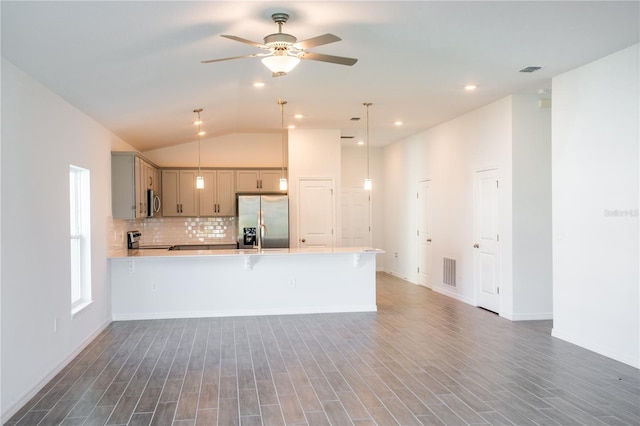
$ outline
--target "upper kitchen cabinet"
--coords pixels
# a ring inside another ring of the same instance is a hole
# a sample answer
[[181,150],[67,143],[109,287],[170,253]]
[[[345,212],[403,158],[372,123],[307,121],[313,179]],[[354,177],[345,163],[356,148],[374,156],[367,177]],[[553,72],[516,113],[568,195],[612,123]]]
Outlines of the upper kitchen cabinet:
[[235,195],[235,170],[202,170],[201,173],[204,179],[204,188],[196,191],[199,193],[199,210],[200,216],[235,216],[235,206],[236,202]]
[[197,170],[162,170],[162,206],[163,216],[198,216],[196,189],[196,182]]
[[258,192],[273,193],[287,192],[279,189],[279,182],[282,172],[280,169],[256,169],[254,170],[236,170],[236,192],[241,193],[254,193]]
[[157,191],[159,187],[157,177],[159,173],[157,167],[133,152],[112,152],[111,160],[112,174],[112,217],[115,219],[133,219],[144,218],[148,216],[147,193],[147,189],[153,189]]
[[154,191],[156,194],[160,189],[160,178],[159,180],[160,171],[155,167],[148,163],[143,160],[141,165],[143,169],[142,175],[144,180],[144,184],[146,189]]

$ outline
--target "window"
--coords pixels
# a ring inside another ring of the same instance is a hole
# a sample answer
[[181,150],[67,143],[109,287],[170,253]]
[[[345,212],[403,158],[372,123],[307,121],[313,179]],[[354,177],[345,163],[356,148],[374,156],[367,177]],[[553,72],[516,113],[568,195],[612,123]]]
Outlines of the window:
[[70,239],[71,269],[71,300],[72,314],[77,313],[91,303],[91,284],[90,221],[90,180],[89,170],[74,166],[70,166],[69,172],[70,192]]

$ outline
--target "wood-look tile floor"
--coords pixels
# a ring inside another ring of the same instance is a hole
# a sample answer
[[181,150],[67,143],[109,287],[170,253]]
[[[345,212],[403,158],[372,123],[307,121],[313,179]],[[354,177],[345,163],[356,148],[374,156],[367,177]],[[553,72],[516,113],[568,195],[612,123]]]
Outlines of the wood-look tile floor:
[[211,318],[114,322],[22,409],[6,425],[352,425],[443,425],[636,425],[640,424],[640,399],[639,370],[550,337],[551,321],[511,322],[487,312],[385,274],[378,274],[378,312],[254,317]]

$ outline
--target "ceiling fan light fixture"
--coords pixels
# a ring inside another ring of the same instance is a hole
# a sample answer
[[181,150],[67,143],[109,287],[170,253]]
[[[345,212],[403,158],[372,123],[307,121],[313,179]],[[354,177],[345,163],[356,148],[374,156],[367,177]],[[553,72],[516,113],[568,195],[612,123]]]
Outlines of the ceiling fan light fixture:
[[300,61],[300,59],[296,57],[287,55],[285,51],[285,55],[278,55],[277,53],[271,56],[266,57],[261,60],[264,65],[274,74],[284,74],[288,73],[296,67]]

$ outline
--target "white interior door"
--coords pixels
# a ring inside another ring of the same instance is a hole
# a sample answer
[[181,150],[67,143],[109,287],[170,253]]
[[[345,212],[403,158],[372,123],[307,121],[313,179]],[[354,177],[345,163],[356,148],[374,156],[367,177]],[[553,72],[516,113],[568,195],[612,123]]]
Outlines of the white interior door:
[[497,313],[500,313],[499,278],[499,188],[498,169],[475,172],[474,227],[475,242],[474,247],[474,262],[477,305]]
[[335,213],[333,192],[333,181],[330,179],[301,179],[299,182],[299,212],[298,216],[299,220],[299,247],[335,247],[334,235]]
[[431,288],[432,264],[432,210],[431,180],[418,182],[417,203],[417,222],[418,228],[417,232],[418,244],[418,265],[417,270],[418,278],[417,283]]
[[361,188],[344,188],[342,192],[342,247],[371,247],[370,207],[370,192]]

